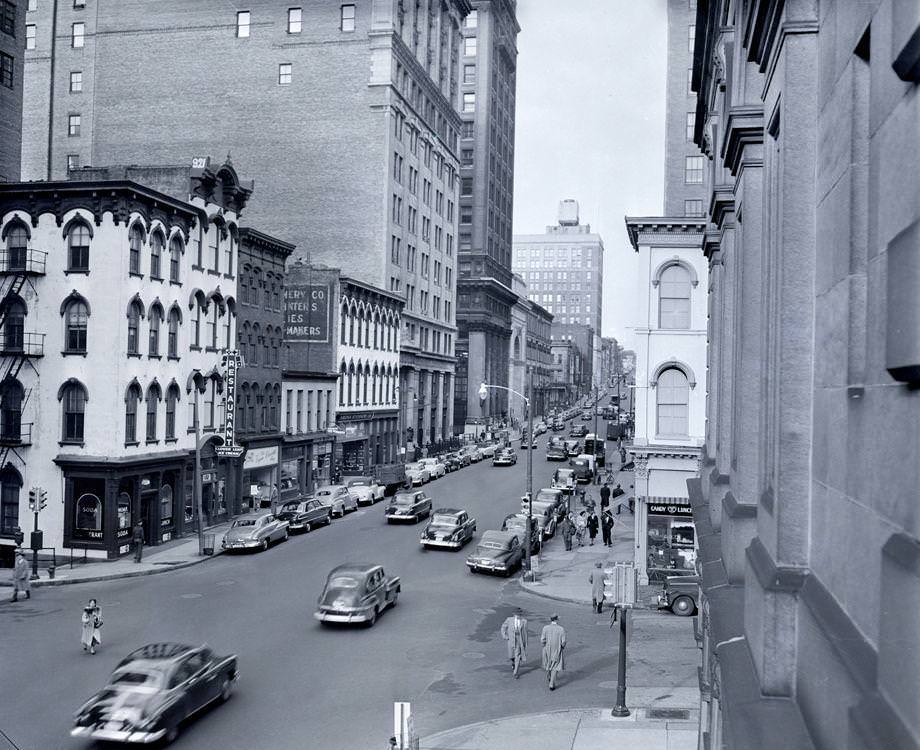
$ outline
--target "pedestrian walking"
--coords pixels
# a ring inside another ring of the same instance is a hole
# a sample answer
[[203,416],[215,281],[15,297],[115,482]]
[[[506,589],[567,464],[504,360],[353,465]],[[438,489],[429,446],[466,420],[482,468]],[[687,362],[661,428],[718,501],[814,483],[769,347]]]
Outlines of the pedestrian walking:
[[501,627],[501,636],[507,643],[507,649],[508,657],[512,664],[512,668],[515,679],[519,677],[520,666],[526,659],[527,635],[527,620],[523,617],[522,610],[518,607],[513,615],[506,618]]
[[601,526],[603,542],[605,546],[610,547],[612,546],[612,532],[614,524],[614,519],[608,508],[602,512],[601,519]]
[[574,520],[576,541],[579,547],[584,546],[584,540],[587,524],[587,512],[583,510],[576,516]]
[[572,551],[572,538],[574,531],[572,522],[567,513],[561,521],[560,528],[566,551]]
[[550,623],[544,627],[541,633],[542,655],[542,665],[546,673],[550,690],[555,690],[558,671],[564,670],[564,650],[566,643],[566,637],[564,628],[558,624],[558,614],[553,614],[550,619]]
[[96,652],[96,646],[101,644],[101,636],[100,629],[103,624],[101,609],[98,605],[97,600],[92,598],[84,608],[81,618],[82,627],[81,636],[81,641],[84,652],[88,650],[93,656]]
[[589,576],[589,582],[592,586],[592,607],[595,613],[601,613],[604,599],[604,574],[601,561],[595,562],[595,568]]
[[611,492],[610,487],[605,480],[604,484],[600,490],[600,507],[602,511],[609,507],[610,502]]
[[26,599],[31,599],[31,590],[30,571],[29,566],[21,549],[17,549],[15,558],[15,562],[12,575],[13,589],[12,602],[17,602],[19,593],[24,593]]
[[597,533],[599,524],[598,519],[593,510],[589,514],[586,520],[586,526],[589,534],[590,540],[589,546],[593,546]]
[[134,557],[134,562],[139,564],[142,560],[143,549],[144,543],[144,537],[143,522],[138,520],[133,529]]

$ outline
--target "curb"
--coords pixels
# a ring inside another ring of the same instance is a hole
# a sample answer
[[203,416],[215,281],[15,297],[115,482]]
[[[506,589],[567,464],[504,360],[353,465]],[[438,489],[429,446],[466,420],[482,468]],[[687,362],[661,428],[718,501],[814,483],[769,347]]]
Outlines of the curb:
[[522,590],[540,597],[555,601],[582,605],[582,604],[590,606],[591,602],[590,600],[562,596],[540,591],[533,586],[535,585],[524,581],[523,578],[519,578],[518,582]]

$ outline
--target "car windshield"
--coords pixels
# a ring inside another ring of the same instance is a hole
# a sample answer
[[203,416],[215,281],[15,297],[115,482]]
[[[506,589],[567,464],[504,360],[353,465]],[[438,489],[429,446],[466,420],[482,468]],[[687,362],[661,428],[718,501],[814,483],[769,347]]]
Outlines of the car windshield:
[[237,528],[242,527],[246,527],[255,526],[257,523],[257,519],[238,519],[233,522],[232,527]]
[[348,485],[350,487],[356,487],[369,486],[368,480],[363,479],[357,479],[355,480],[351,480]]
[[321,489],[316,492],[317,497],[318,496],[322,496],[321,497],[327,496],[331,496],[332,495],[332,491],[328,489]]
[[357,589],[359,586],[359,581],[352,577],[342,576],[338,576],[329,580],[327,584],[327,589]]
[[130,671],[117,672],[113,675],[112,684],[122,686],[136,686],[157,687],[162,681],[162,674],[157,671],[130,670]]
[[408,470],[418,470],[424,467],[421,463],[409,463],[411,464],[407,464],[405,468]]
[[295,501],[296,502],[292,502],[286,503],[281,508],[282,512],[296,512],[299,508],[300,503]]
[[578,459],[574,460],[573,465],[580,467],[585,467],[589,464],[588,463],[585,459]]
[[439,526],[454,526],[459,524],[459,517],[451,515],[435,514],[432,519],[431,524]]
[[480,543],[477,548],[479,550],[504,550],[506,546],[503,542],[487,542]]
[[535,501],[555,502],[559,496],[559,493],[555,492],[548,492],[542,489],[537,495]]
[[558,479],[566,479],[571,477],[573,473],[572,470],[565,469],[567,470],[559,470],[558,475]]
[[399,495],[399,494],[394,497],[394,504],[399,505],[405,506],[414,504],[415,500],[415,497],[410,495]]

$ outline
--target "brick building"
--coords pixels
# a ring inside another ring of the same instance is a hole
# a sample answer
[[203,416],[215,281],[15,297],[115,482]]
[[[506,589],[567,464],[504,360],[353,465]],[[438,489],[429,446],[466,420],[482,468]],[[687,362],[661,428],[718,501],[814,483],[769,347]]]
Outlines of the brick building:
[[27,42],[26,9],[26,0],[0,0],[0,182],[20,180],[21,133],[23,94],[23,67]]

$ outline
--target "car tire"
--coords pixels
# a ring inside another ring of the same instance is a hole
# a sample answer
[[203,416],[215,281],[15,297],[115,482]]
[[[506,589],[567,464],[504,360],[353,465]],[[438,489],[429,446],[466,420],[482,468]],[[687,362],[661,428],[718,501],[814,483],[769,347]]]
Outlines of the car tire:
[[310,522],[306,522],[304,525],[303,529],[304,533],[308,533],[313,530],[312,529],[312,525]]
[[263,552],[269,549],[269,542],[267,538],[266,538],[264,539],[263,539],[260,545],[260,550]]
[[671,610],[675,615],[683,617],[691,616],[694,612],[696,607],[691,597],[682,595],[675,598],[671,605]]
[[175,742],[179,735],[180,729],[178,724],[168,726],[163,737],[163,745],[166,746]]
[[222,680],[219,696],[219,700],[222,702],[227,702],[232,694],[232,680],[228,677],[224,677],[223,682]]
[[399,592],[399,588],[395,591],[394,591],[392,600],[390,604],[391,607],[395,607],[397,604]]
[[378,611],[376,606],[375,606],[370,617],[367,622],[367,627],[373,627],[376,622],[378,615]]
[[289,537],[289,530],[285,528],[281,541],[287,541]]

